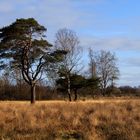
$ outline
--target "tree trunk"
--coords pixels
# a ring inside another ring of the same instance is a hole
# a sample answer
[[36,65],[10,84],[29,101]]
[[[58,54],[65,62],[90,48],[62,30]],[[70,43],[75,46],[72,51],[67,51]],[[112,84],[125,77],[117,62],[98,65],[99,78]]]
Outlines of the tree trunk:
[[77,101],[77,90],[74,90],[74,94],[75,96],[74,101]]
[[70,78],[71,77],[67,76],[68,82],[68,90],[67,88],[68,91],[69,101],[71,101],[71,96],[70,83]]
[[106,94],[106,84],[104,83],[102,84],[101,85],[101,93],[104,97]]
[[31,86],[31,104],[34,104],[36,99],[36,95],[35,90],[36,85],[34,84],[32,85]]
[[71,101],[71,94],[69,93],[68,94],[70,103]]
[[106,94],[106,90],[105,86],[102,90],[102,95],[105,96]]

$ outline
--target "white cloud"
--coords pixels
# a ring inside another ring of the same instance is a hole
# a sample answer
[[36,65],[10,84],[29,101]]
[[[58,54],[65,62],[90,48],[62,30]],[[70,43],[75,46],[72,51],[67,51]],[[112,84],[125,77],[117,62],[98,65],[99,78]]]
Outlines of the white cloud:
[[121,74],[120,80],[118,81],[118,85],[121,86],[126,85],[135,86],[139,86],[140,84],[140,72],[134,72],[136,73],[132,72],[129,72]]
[[98,50],[104,49],[108,50],[121,51],[140,51],[140,39],[133,39],[132,37],[132,39],[125,37],[110,37],[104,38],[100,37],[96,37],[92,36],[94,37],[82,37],[81,40],[82,46],[89,47],[93,47],[95,49],[100,49]]
[[[73,29],[77,27],[83,26],[82,25],[83,23],[81,19],[82,15],[81,11],[76,10],[74,6],[73,8],[73,2],[72,2],[68,0],[60,0],[62,1],[54,0],[49,0],[35,1],[33,0],[29,1],[27,0],[23,1],[25,0],[18,1],[20,0],[16,0],[13,2],[9,0],[5,0],[5,2],[1,2],[0,0],[0,15],[2,18],[1,23],[0,23],[3,27],[3,25],[7,25],[14,21],[17,18],[25,18],[32,17],[36,18],[39,22],[45,26],[51,31],[50,36],[54,35],[56,31],[60,28],[64,28],[65,27]],[[3,12],[3,13],[1,12],[2,10]],[[6,6],[7,4],[7,8]]]
[[140,69],[140,56],[136,55],[136,53],[133,54],[137,56],[133,56],[129,57],[131,56],[125,57],[123,60],[122,58],[123,62],[123,66],[133,68],[131,67]]

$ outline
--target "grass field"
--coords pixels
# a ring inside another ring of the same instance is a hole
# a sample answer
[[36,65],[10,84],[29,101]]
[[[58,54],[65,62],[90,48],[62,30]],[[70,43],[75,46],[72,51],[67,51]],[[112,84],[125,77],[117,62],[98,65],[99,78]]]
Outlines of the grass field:
[[95,100],[71,102],[65,101],[42,101],[38,102],[37,101],[35,105],[31,105],[30,102],[6,101],[0,102],[0,140],[140,140],[140,99],[105,99],[103,100]]

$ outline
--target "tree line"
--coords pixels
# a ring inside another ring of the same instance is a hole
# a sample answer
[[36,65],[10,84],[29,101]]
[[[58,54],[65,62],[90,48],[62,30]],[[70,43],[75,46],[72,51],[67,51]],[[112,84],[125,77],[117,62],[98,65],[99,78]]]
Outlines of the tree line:
[[[119,70],[116,63],[117,61],[115,54],[108,51],[101,50],[97,52],[90,48],[88,49],[89,55],[89,60],[88,65],[89,69],[86,73],[83,73],[84,66],[83,61],[82,53],[82,49],[80,45],[79,39],[75,32],[69,29],[64,28],[59,30],[56,34],[54,43],[50,43],[46,38],[46,33],[47,29],[43,26],[38,23],[34,18],[24,19],[22,18],[17,20],[8,26],[0,28],[0,63],[1,75],[4,75],[9,78],[3,80],[4,76],[0,76],[2,77],[1,84],[7,80],[7,84],[12,78],[12,82],[10,83],[10,87],[18,87],[22,91],[30,93],[30,97],[31,103],[35,103],[36,97],[36,89],[47,87],[53,95],[53,91],[68,95],[69,101],[77,100],[77,93],[85,91],[85,95],[90,89],[91,93],[95,93],[95,92],[104,96],[109,93],[108,92],[110,88],[110,93],[115,87],[115,80],[119,78]],[[44,83],[40,86],[39,86],[41,82]]]

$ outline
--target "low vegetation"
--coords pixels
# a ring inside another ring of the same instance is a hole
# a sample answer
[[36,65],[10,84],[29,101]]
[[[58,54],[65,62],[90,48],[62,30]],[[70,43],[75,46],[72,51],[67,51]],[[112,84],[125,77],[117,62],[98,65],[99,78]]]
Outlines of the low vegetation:
[[131,140],[136,140],[140,139],[140,100],[138,99],[121,100],[113,99],[103,99],[105,100],[81,101],[74,102],[60,101],[43,101],[37,102],[34,106],[28,102],[8,101],[0,102],[0,139],[3,140],[71,140]]

